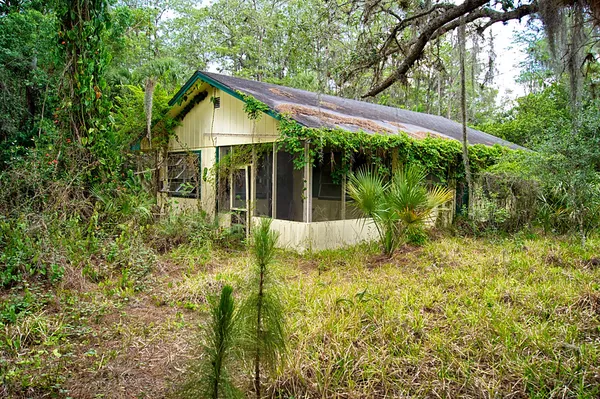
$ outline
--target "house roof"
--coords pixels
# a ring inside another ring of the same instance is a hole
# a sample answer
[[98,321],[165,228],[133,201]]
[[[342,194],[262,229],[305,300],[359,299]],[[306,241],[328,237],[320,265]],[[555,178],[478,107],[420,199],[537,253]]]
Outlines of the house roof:
[[[270,107],[268,114],[279,119],[281,113],[287,115],[306,127],[317,128],[339,128],[350,131],[364,131],[368,133],[393,134],[404,132],[415,138],[423,138],[429,136],[446,138],[462,141],[462,125],[456,122],[443,117],[360,101],[306,91],[273,84],[244,79],[220,74],[197,71],[170,101],[169,106],[178,103],[198,80],[205,82],[243,100],[238,92],[250,95]],[[468,127],[468,139],[470,144],[500,145],[516,149],[523,148],[517,145],[494,136]]]

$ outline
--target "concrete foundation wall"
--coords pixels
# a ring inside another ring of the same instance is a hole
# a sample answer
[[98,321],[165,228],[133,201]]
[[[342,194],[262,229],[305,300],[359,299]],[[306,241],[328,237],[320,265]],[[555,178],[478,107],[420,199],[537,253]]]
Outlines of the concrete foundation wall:
[[174,197],[169,196],[164,193],[160,193],[159,203],[162,204],[163,207],[168,208],[176,213],[187,211],[198,211],[202,209],[202,205],[200,201],[194,198]]

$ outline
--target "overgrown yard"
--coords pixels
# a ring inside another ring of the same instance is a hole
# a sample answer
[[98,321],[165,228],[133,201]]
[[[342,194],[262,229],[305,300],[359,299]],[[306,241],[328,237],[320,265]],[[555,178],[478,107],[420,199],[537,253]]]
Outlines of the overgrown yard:
[[[585,250],[567,238],[518,236],[505,239],[438,237],[422,247],[402,247],[391,260],[381,257],[375,247],[362,246],[344,250],[301,255],[280,252],[276,263],[287,316],[288,348],[285,362],[266,385],[272,397],[298,398],[429,397],[598,397],[600,393],[600,257],[600,239],[591,239]],[[1,397],[148,398],[171,397],[184,377],[186,364],[196,356],[198,325],[207,319],[207,295],[216,293],[225,282],[234,286],[236,298],[240,296],[251,260],[244,251],[228,252],[205,246],[182,246],[160,257],[157,267],[139,284],[125,283],[122,274],[95,283],[83,277],[79,269],[67,270],[61,283],[49,292],[30,284],[26,298],[19,289],[4,293],[0,337]],[[248,392],[251,387],[250,376],[237,375],[238,385]]]

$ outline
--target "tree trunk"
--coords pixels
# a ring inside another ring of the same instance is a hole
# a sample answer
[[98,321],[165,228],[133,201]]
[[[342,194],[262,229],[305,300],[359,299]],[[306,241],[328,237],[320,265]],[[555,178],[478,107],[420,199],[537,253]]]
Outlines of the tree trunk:
[[473,198],[473,185],[470,167],[468,149],[467,111],[466,100],[465,57],[465,45],[466,39],[464,18],[462,20],[459,29],[459,41],[460,63],[460,79],[461,101],[462,133],[462,141],[463,163],[465,171],[465,177],[468,188],[468,217],[472,218]]

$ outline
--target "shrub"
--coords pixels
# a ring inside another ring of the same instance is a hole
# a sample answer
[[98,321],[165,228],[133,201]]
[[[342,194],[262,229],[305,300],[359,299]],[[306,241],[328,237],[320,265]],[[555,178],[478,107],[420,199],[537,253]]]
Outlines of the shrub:
[[541,193],[540,184],[535,180],[522,177],[509,172],[485,172],[479,178],[474,197],[475,201],[471,218],[477,230],[484,230],[512,232],[532,223],[536,216],[538,209],[538,198]]
[[217,227],[214,223],[209,222],[205,213],[196,211],[183,211],[181,212],[171,212],[149,228],[145,233],[146,242],[153,248],[160,253],[164,253],[183,244],[187,244],[193,241],[211,240]]
[[452,199],[452,191],[439,186],[428,190],[425,183],[426,175],[425,169],[414,163],[394,171],[390,182],[385,182],[383,177],[374,170],[360,169],[355,173],[351,174],[347,186],[347,190],[355,205],[366,217],[372,218],[378,232],[383,250],[386,255],[391,256],[402,241],[408,239],[416,243],[424,240],[423,228],[430,218],[434,209],[440,207]]
[[24,218],[14,219],[7,219],[0,216],[0,287],[10,287],[19,283],[26,279],[35,278],[53,283],[62,278],[63,270],[62,266],[56,258],[55,250],[49,241],[47,233],[41,226],[37,228]]

